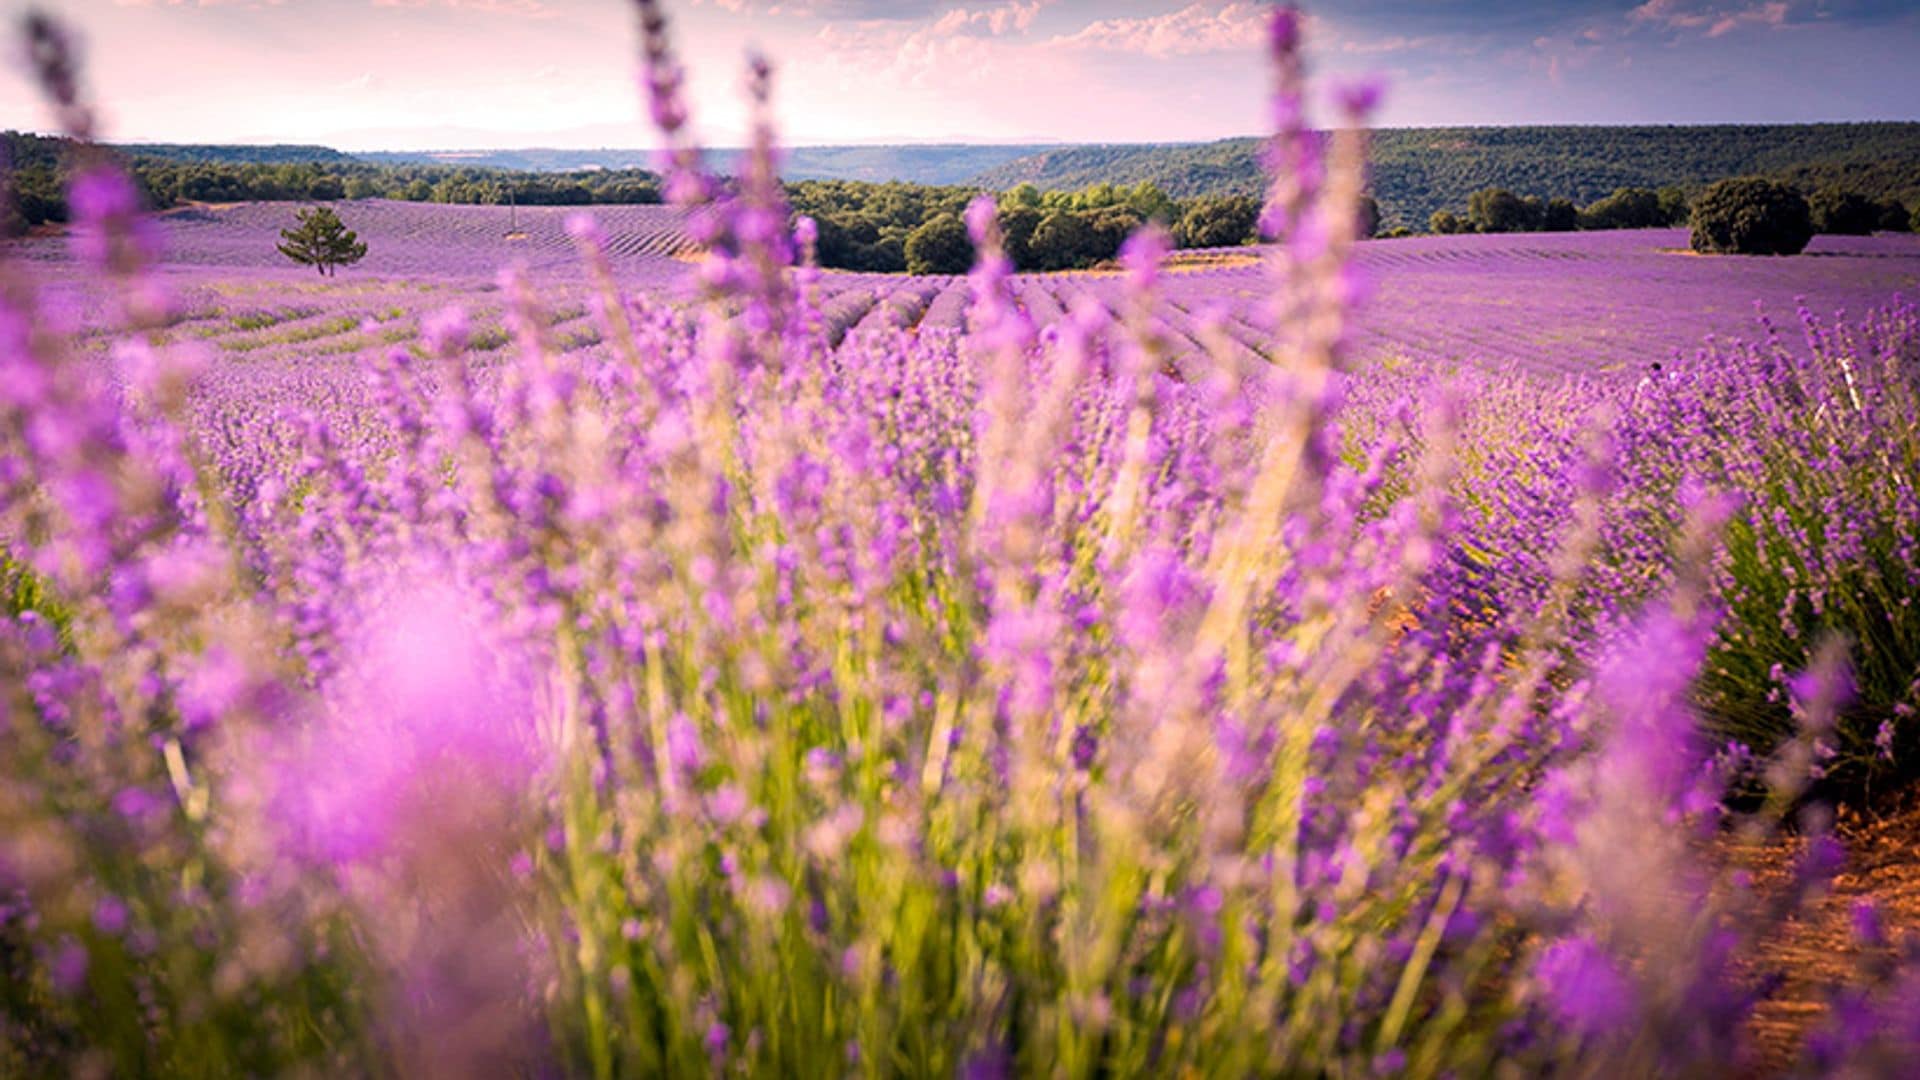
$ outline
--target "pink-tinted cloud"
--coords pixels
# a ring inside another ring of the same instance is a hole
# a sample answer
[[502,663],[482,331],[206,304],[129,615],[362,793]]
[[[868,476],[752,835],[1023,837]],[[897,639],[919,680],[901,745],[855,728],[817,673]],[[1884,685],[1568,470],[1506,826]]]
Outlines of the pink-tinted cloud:
[[145,8],[161,6],[168,7],[194,7],[201,8],[224,7],[262,8],[281,5],[285,0],[113,0],[114,6]]
[[973,8],[956,7],[947,11],[936,20],[929,31],[936,36],[971,35],[996,37],[1024,31],[1030,28],[1035,18],[1053,0],[1012,0],[1005,3]]
[[1678,30],[1703,31],[1708,38],[1720,37],[1747,26],[1778,28],[1788,25],[1792,11],[1786,0],[1772,0],[1735,7],[1726,7],[1694,3],[1689,0],[1646,0],[1629,12],[1628,19],[1632,25],[1651,25]]
[[392,8],[425,8],[434,7],[541,18],[554,16],[557,12],[541,0],[370,0],[375,7]]
[[1050,44],[1062,47],[1122,52],[1160,58],[1249,49],[1259,44],[1270,16],[1270,6],[1237,0],[1224,4],[1201,1],[1176,11],[1144,17],[1099,20],[1070,35],[1057,36]]
[[[632,9],[620,0],[58,0],[89,47],[88,76],[111,132],[125,140],[331,142],[348,149],[551,145],[637,145],[647,138],[634,97]],[[795,142],[908,141],[1196,140],[1261,131],[1268,77],[1260,46],[1268,0],[667,0],[702,136],[724,146],[744,137],[739,60],[752,47],[775,60],[782,127]],[[1541,122],[1725,122],[1910,118],[1920,114],[1920,78],[1911,60],[1920,41],[1920,13],[1909,0],[1424,0],[1308,0],[1321,14],[1309,21],[1309,52],[1329,83],[1382,70],[1396,87],[1383,120],[1390,124]],[[32,86],[17,73],[0,79],[0,110],[24,125],[43,116]]]
[[1036,16],[1054,0],[1007,0],[1001,3],[949,8],[930,21],[916,24],[893,20],[864,20],[823,24],[815,38],[819,44],[842,63],[865,67],[879,84],[889,80],[923,88],[939,77],[969,83],[992,77],[1003,61],[1010,62]]
[[[375,8],[438,8],[533,16],[546,16],[555,13],[543,0],[367,0],[368,6]],[[289,0],[112,0],[113,6],[126,8],[185,7],[262,9],[286,5]]]
[[689,8],[712,7],[735,14],[785,16],[800,19],[857,21],[885,21],[908,22],[922,20],[940,13],[949,5],[950,0],[688,0]]
[[1426,35],[1414,37],[1391,35],[1386,37],[1365,39],[1351,39],[1339,41],[1337,47],[1340,52],[1348,55],[1361,56],[1385,55],[1422,50],[1437,47],[1445,43],[1439,36]]

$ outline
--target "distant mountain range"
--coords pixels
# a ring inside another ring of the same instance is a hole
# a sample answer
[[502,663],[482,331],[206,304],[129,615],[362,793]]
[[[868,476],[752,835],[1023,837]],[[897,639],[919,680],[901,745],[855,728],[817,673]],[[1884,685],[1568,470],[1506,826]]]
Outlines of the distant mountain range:
[[[345,152],[318,145],[234,145],[131,143],[120,146],[126,152],[180,161],[261,164],[358,162],[387,165],[428,164],[536,172],[568,172],[655,167],[654,151],[633,149],[517,149]],[[818,146],[783,149],[782,175],[793,180],[899,181],[943,186],[968,184],[983,173],[1060,147],[1042,144],[915,144]],[[735,149],[710,150],[708,163],[719,172],[730,172],[742,151]]]
[[266,164],[339,163],[361,161],[360,156],[319,145],[295,144],[233,144],[117,143],[118,149],[133,155],[142,155],[178,161],[232,164]]
[[[1882,123],[1629,127],[1502,127],[1387,129],[1373,133],[1371,188],[1381,205],[1384,224],[1421,227],[1436,209],[1462,210],[1471,192],[1491,186],[1588,203],[1622,186],[1692,188],[1732,175],[1769,174],[1814,186],[1833,184],[1912,204],[1920,201],[1920,123]],[[1003,190],[1025,182],[1047,189],[1153,181],[1175,197],[1260,190],[1259,140],[1243,138],[1196,144],[1082,145],[931,145],[798,147],[785,152],[782,174],[791,179],[894,181]],[[226,146],[143,144],[124,147],[131,152],[188,161],[429,163],[543,172],[650,167],[651,151],[550,149],[347,153],[320,146]],[[728,172],[739,151],[721,150],[710,159],[719,171]]]
[[[910,145],[855,145],[784,148],[781,175],[793,180],[901,181],[945,186],[967,184],[982,173],[1057,147],[1044,145],[918,144]],[[543,172],[654,167],[655,157],[652,151],[608,149],[591,150],[531,149],[462,151],[373,152],[356,155],[362,160],[392,164],[444,164]],[[709,152],[709,164],[719,172],[731,172],[741,150],[722,149]]]

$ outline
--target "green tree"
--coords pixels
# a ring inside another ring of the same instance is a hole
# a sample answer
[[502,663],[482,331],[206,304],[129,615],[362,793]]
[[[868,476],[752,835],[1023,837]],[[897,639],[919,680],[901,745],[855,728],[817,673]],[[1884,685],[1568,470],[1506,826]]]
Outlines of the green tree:
[[1033,235],[1043,216],[1037,209],[1026,205],[1015,205],[1001,208],[998,216],[1003,238],[1005,253],[1017,269],[1024,270],[1037,269],[1031,246]]
[[1105,208],[1086,216],[1093,235],[1092,244],[1083,254],[1077,265],[1083,266],[1095,264],[1116,258],[1130,235],[1144,223],[1142,217],[1128,205],[1123,204]]
[[1432,233],[1442,235],[1458,234],[1466,230],[1466,224],[1453,212],[1446,210],[1441,210],[1431,213],[1429,220],[1429,228]]
[[1886,199],[1878,203],[1878,219],[1877,230],[1901,233],[1911,231],[1912,225],[1907,208],[1896,199]]
[[1542,230],[1549,232],[1562,232],[1573,231],[1579,227],[1580,213],[1574,203],[1570,199],[1555,197],[1546,203],[1542,218]]
[[1468,199],[1468,220],[1475,231],[1490,233],[1533,231],[1537,229],[1544,207],[1537,206],[1537,199],[1532,203],[1507,190],[1494,188],[1476,191]]
[[1829,188],[1818,191],[1808,200],[1817,234],[1870,235],[1879,223],[1880,209],[1872,200],[1856,192]]
[[1669,226],[1686,224],[1689,213],[1689,203],[1684,189],[1677,186],[1668,186],[1660,189],[1656,195],[1664,219],[1661,224]]
[[1014,207],[1037,208],[1041,205],[1042,194],[1037,186],[1029,182],[1024,182],[1009,190],[1004,203]]
[[1154,182],[1143,180],[1132,187],[1126,194],[1125,205],[1135,211],[1142,220],[1157,220],[1170,226],[1177,217],[1179,208],[1172,198]]
[[1054,211],[1043,218],[1035,230],[1031,242],[1031,251],[1038,268],[1045,270],[1064,270],[1083,265],[1095,245],[1096,237],[1086,217],[1071,211]]
[[297,211],[297,226],[282,230],[278,249],[289,258],[303,265],[312,265],[323,276],[331,276],[338,266],[354,264],[366,255],[368,246],[347,228],[330,208],[314,207]]
[[1748,177],[1720,181],[1708,187],[1692,205],[1691,248],[1700,253],[1769,254],[1797,254],[1803,250],[1814,234],[1811,211],[1805,198],[1791,186],[1766,178]]
[[1247,196],[1203,196],[1192,200],[1174,228],[1176,242],[1180,248],[1214,248],[1240,246],[1254,240],[1261,208],[1257,200]]
[[942,214],[928,220],[909,235],[904,248],[907,272],[914,274],[965,274],[973,263],[974,252],[967,229],[957,216]]
[[1588,229],[1639,229],[1659,227],[1670,223],[1669,210],[1663,207],[1660,193],[1644,188],[1618,188],[1610,195],[1588,206],[1582,215],[1581,227]]

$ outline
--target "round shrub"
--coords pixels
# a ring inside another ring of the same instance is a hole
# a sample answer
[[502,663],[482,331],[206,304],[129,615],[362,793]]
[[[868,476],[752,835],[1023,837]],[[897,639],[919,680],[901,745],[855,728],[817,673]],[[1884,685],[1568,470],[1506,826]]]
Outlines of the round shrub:
[[1691,248],[1703,254],[1793,255],[1802,252],[1814,234],[1811,209],[1806,199],[1791,186],[1762,178],[1740,178],[1717,182],[1706,189],[1692,207]]
[[1261,209],[1260,201],[1246,196],[1201,196],[1188,204],[1188,209],[1174,227],[1176,242],[1182,248],[1213,248],[1239,246],[1254,240]]
[[1579,210],[1572,201],[1565,198],[1553,198],[1547,202],[1543,216],[1542,229],[1548,232],[1567,232],[1576,230],[1579,226]]
[[1837,235],[1870,235],[1877,228],[1881,208],[1872,200],[1857,192],[1827,189],[1815,193],[1809,201],[1817,233]]
[[1006,257],[1012,261],[1017,269],[1024,271],[1037,269],[1030,242],[1042,218],[1041,212],[1033,207],[1021,205],[1002,206],[998,215]]
[[965,274],[972,265],[974,252],[966,227],[957,217],[951,214],[941,214],[930,219],[913,231],[906,240],[904,252],[908,272],[914,274]]
[[1545,208],[1506,189],[1493,188],[1476,191],[1468,199],[1468,221],[1475,231],[1486,233],[1502,233],[1536,231]]
[[1586,208],[1580,227],[1597,230],[1655,228],[1667,224],[1671,219],[1659,193],[1650,189],[1623,187]]
[[1031,241],[1031,253],[1039,269],[1051,271],[1071,269],[1087,261],[1097,242],[1093,228],[1085,216],[1069,211],[1055,211],[1047,215],[1036,228]]
[[1104,209],[1088,216],[1088,223],[1094,239],[1080,265],[1098,264],[1116,258],[1128,237],[1145,222],[1140,214],[1127,206],[1116,206]]

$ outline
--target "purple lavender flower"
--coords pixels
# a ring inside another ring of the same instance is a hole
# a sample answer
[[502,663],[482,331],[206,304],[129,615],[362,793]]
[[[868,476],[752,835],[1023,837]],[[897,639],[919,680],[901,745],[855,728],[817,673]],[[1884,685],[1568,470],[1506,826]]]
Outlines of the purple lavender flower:
[[1589,1037],[1603,1036],[1619,1031],[1631,1022],[1637,1007],[1633,985],[1608,954],[1593,941],[1582,936],[1554,941],[1535,960],[1534,975],[1559,1020],[1578,1034]]

